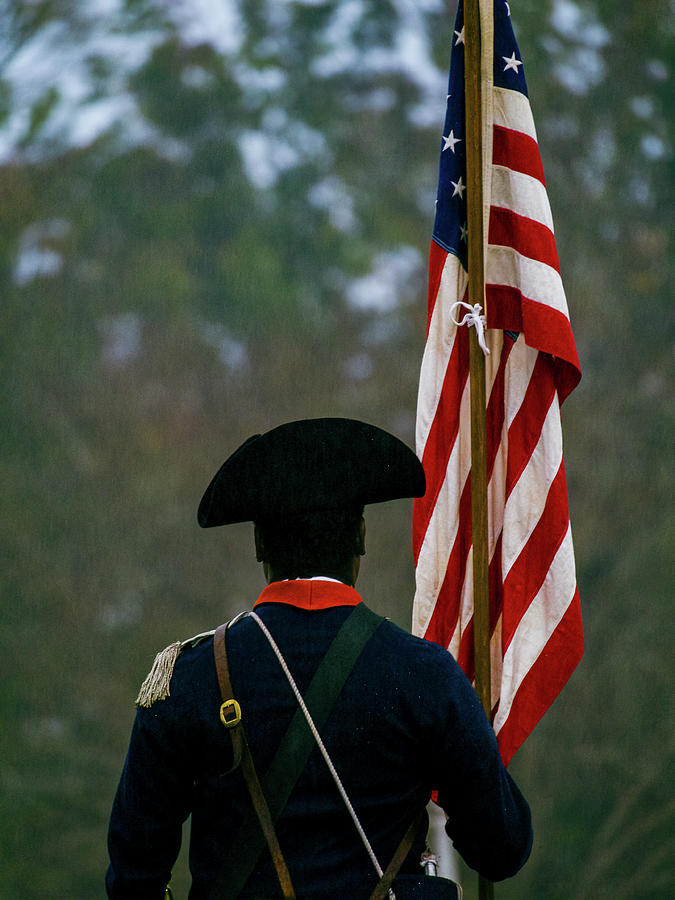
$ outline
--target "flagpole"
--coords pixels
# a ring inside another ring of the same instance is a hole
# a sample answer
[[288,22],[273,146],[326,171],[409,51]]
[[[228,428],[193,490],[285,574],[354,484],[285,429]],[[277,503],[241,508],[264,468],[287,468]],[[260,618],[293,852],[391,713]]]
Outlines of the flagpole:
[[[485,357],[478,343],[476,328],[469,328],[470,354],[469,366],[471,411],[471,490],[473,569],[473,621],[475,689],[486,713],[491,719],[489,580],[486,412],[486,384]],[[468,302],[472,305],[478,302],[485,313],[482,172],[482,129],[480,0],[465,0],[464,9],[465,56],[465,120],[467,165]],[[479,875],[479,900],[492,900],[494,893],[493,883]]]

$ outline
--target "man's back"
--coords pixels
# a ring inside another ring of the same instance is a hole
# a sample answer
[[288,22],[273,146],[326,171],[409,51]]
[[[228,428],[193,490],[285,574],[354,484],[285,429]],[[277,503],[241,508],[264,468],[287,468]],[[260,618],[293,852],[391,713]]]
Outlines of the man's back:
[[[366,645],[322,731],[323,739],[383,869],[387,865],[408,825],[435,789],[449,817],[449,832],[466,861],[494,880],[513,874],[527,858],[531,839],[529,808],[499,761],[494,737],[471,686],[447,652],[384,622]],[[229,853],[246,853],[236,842],[242,819],[250,813],[250,800],[240,772],[225,774],[232,765],[231,742],[217,715],[221,701],[213,657],[213,640],[208,639],[181,652],[174,671],[169,698],[139,712],[111,823],[111,897],[161,896],[180,842],[180,825],[188,813],[192,812],[190,862],[193,878],[191,899],[206,898]],[[319,750],[315,747],[277,823],[277,834],[299,897],[367,897],[378,879]],[[227,644],[232,682],[258,772],[264,777],[298,704],[266,638],[252,618],[243,618],[228,631]],[[317,667],[352,607],[340,604],[340,588],[354,596],[352,589],[338,585],[336,604],[314,611],[293,604],[294,582],[289,582],[282,602],[266,602],[264,593],[256,610],[276,640],[301,691],[305,692]],[[265,849],[240,897],[279,896],[279,886]],[[127,858],[134,852],[145,892],[126,893],[123,868],[115,862]],[[415,871],[426,834],[423,827],[403,871]]]

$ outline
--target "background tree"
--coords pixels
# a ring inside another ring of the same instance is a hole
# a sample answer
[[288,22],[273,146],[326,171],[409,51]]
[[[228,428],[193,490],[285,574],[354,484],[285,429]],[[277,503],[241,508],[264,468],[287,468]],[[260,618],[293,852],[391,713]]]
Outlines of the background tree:
[[[413,442],[417,382],[424,341],[426,275],[453,13],[438,0],[422,2],[217,2],[138,0],[7,2],[1,3],[0,206],[2,520],[2,746],[0,762],[5,814],[0,825],[1,897],[101,896],[107,816],[125,750],[137,688],[159,648],[216,624],[251,603],[262,585],[249,525],[201,533],[194,520],[197,502],[214,469],[243,438],[291,418],[325,414],[363,417]],[[588,651],[576,675],[511,765],[534,807],[536,842],[532,860],[515,880],[498,888],[498,897],[671,897],[674,888],[668,779],[675,748],[668,714],[672,577],[673,332],[670,303],[671,147],[668,82],[672,29],[665,0],[622,5],[608,0],[513,0],[512,11],[528,79],[584,380],[564,408],[567,468]],[[413,588],[409,503],[369,510],[369,551],[359,583],[372,605],[408,626]],[[185,895],[184,861],[175,881]]]

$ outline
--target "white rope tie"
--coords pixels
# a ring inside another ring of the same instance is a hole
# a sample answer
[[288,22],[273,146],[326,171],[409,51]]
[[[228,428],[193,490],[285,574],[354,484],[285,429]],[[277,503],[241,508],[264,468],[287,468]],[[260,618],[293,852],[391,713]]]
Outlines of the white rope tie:
[[[486,317],[482,312],[482,306],[476,302],[473,306],[463,301],[456,301],[450,309],[450,316],[455,325],[460,327],[466,324],[468,327],[473,326],[476,328],[476,332],[478,343],[485,355],[489,355],[490,351],[486,344],[485,339]],[[457,306],[470,310],[464,316],[461,321],[457,321],[454,317],[454,311]]]
[[[255,612],[249,613],[255,620],[265,635],[276,655],[293,691],[316,741],[327,764],[333,778],[364,845],[376,870],[378,877],[382,878],[383,871],[377,859],[344,788],[337,772],[330,758],[309,711],[281,652],[269,631],[261,619]],[[389,891],[391,897],[394,893]]]

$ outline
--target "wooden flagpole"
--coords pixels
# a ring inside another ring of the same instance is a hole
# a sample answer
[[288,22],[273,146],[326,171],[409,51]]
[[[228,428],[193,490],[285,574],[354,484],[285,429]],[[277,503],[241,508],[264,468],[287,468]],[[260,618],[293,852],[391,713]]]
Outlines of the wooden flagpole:
[[[487,715],[491,718],[490,650],[488,523],[485,357],[478,343],[476,327],[469,328],[470,352],[471,447],[471,495],[473,562],[473,617],[475,688]],[[472,305],[478,302],[485,313],[484,253],[483,234],[481,53],[480,0],[464,0],[465,65],[465,120],[467,167],[468,302]],[[479,875],[479,900],[492,900],[494,893],[493,883]]]

